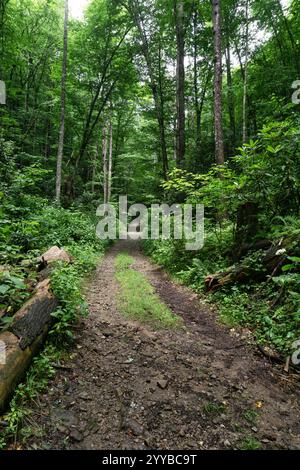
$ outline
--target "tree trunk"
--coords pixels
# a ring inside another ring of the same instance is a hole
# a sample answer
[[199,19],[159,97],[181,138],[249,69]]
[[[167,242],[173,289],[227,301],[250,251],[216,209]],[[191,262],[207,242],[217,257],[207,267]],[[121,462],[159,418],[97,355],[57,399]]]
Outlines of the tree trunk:
[[221,0],[212,0],[213,12],[214,45],[214,116],[215,138],[215,155],[217,164],[222,165],[224,162],[223,131],[222,126],[222,58],[221,35]]
[[229,38],[227,38],[226,53],[226,66],[227,74],[228,106],[228,110],[230,126],[230,138],[229,151],[231,154],[234,150],[236,145],[236,131],[235,112],[235,108],[234,97],[232,77],[231,68],[231,60],[230,43]]
[[245,19],[246,23],[245,32],[245,56],[244,75],[243,98],[243,134],[242,141],[243,139],[243,144],[246,143],[247,139],[247,100],[248,78],[248,67],[249,45],[249,5],[248,0],[246,0],[245,7]]
[[104,124],[102,135],[102,152],[103,172],[103,190],[104,203],[105,205],[108,201],[107,184],[107,178],[108,174],[107,167],[107,130],[105,125]]
[[97,164],[99,156],[99,139],[97,138],[95,153],[93,162],[92,177],[91,191],[94,195],[95,191],[95,180],[96,176]]
[[112,122],[110,122],[110,135],[109,154],[108,166],[107,185],[107,202],[109,202],[111,197],[111,192],[112,172],[112,168],[113,148],[113,129]]
[[56,201],[60,206],[61,198],[61,191],[62,169],[63,150],[64,144],[65,117],[65,110],[66,88],[67,64],[68,37],[68,0],[65,0],[65,6],[64,29],[64,34],[63,57],[62,69],[61,92],[61,101],[60,124],[59,137],[57,159],[56,184]]
[[[254,136],[256,136],[258,131],[257,119],[256,114],[256,107],[255,102],[252,102],[251,98],[252,97],[248,95],[248,90],[245,91],[247,91],[246,98],[246,103],[248,106],[248,120],[250,116],[250,109],[252,112],[252,120],[253,132]],[[242,57],[240,52],[236,43],[235,44],[235,51],[238,58],[240,69],[241,75],[243,82],[244,84],[245,82],[245,74],[244,65],[242,61]]]
[[197,38],[197,34],[198,14],[196,8],[194,9],[193,16],[193,56],[194,54],[193,61],[194,89],[194,101],[196,122],[195,137],[195,159],[196,167],[198,167],[200,163],[199,152],[200,154],[201,138],[201,113],[199,96],[198,75],[198,68],[197,61],[198,55]]
[[159,97],[159,110],[158,112],[159,116],[159,120],[160,138],[161,148],[162,166],[164,179],[167,179],[168,169],[168,158],[166,144],[165,132],[164,113],[164,107],[163,84],[162,60],[161,51],[161,41],[159,36],[159,52],[158,59],[159,57],[158,66],[158,75]]
[[185,78],[184,55],[185,50],[184,37],[184,5],[182,0],[174,0],[174,10],[176,25],[177,62],[176,73],[176,93],[177,115],[176,151],[177,155],[177,162],[179,166],[183,166],[185,153]]
[[46,131],[44,152],[45,162],[47,167],[49,159],[49,158],[51,154],[51,140],[50,142],[51,134],[51,120],[49,116],[50,114],[50,106],[48,109],[48,113],[46,121]]

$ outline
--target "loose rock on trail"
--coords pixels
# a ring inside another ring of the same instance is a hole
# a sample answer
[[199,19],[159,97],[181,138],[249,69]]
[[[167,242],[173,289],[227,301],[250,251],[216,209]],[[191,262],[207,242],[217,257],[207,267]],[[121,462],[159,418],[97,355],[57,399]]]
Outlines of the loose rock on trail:
[[[300,449],[300,431],[298,386],[276,366],[257,354],[254,348],[240,335],[234,334],[226,327],[219,324],[216,314],[190,290],[171,281],[165,273],[152,263],[141,253],[137,242],[120,241],[111,248],[96,271],[87,295],[90,314],[82,323],[72,357],[58,372],[31,415],[31,419],[42,431],[41,438],[33,437],[28,444],[28,448],[57,449],[234,449],[242,448]],[[163,301],[184,320],[184,328],[156,330],[124,317],[117,309],[116,300],[118,285],[114,276],[114,261],[117,254],[125,251],[135,258],[133,268],[145,274]]]

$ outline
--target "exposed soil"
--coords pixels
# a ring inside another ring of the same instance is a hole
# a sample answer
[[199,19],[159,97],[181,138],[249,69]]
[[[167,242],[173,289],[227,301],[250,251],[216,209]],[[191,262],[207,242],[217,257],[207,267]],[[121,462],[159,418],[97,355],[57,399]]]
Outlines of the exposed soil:
[[[88,293],[90,315],[82,324],[72,359],[57,373],[46,394],[42,396],[31,418],[43,431],[42,437],[30,439],[29,448],[76,449],[222,449],[239,448],[257,441],[266,449],[300,449],[299,384],[288,375],[284,375],[282,366],[275,366],[259,355],[249,343],[247,332],[237,332],[219,324],[215,313],[190,290],[171,281],[165,273],[151,263],[140,251],[137,242],[123,242],[115,244],[96,271]],[[119,251],[128,251],[135,259],[134,268],[144,273],[165,303],[176,313],[183,317],[185,326],[179,329],[155,331],[148,327],[127,319],[117,310],[116,297],[118,286],[114,277],[114,260]],[[257,422],[251,410],[258,414]]]

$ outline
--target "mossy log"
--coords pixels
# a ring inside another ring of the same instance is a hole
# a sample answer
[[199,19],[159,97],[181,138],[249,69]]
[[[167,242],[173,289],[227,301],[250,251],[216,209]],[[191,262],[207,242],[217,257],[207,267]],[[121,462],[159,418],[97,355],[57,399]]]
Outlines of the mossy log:
[[16,386],[24,375],[32,359],[42,344],[46,336],[52,321],[51,313],[57,308],[58,302],[51,291],[49,278],[38,285],[35,293],[23,306],[15,315],[13,322],[10,326],[8,331],[5,331],[0,334],[0,344],[1,348],[0,355],[0,412],[4,410],[7,403]]

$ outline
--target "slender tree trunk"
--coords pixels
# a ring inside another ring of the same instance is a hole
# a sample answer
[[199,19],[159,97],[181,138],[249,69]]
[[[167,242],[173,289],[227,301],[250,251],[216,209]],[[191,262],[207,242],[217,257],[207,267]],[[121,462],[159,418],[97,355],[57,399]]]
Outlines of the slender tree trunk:
[[214,116],[215,144],[215,149],[216,163],[222,165],[224,162],[223,129],[222,128],[222,56],[221,33],[221,0],[212,0],[213,12],[214,41]]
[[65,117],[65,111],[66,89],[67,63],[68,39],[68,0],[65,0],[65,6],[64,29],[63,59],[62,68],[61,93],[61,103],[60,122],[59,137],[57,159],[56,184],[56,201],[60,206],[61,198],[61,191],[62,169],[63,150],[64,144]]
[[244,66],[243,66],[241,54],[237,44],[235,40],[234,44],[235,46],[235,51],[238,58],[241,74],[242,79],[244,80]]
[[163,174],[165,179],[167,179],[168,169],[168,158],[166,144],[165,129],[164,114],[165,116],[164,109],[163,82],[162,58],[161,51],[162,53],[161,45],[161,41],[159,36],[159,52],[158,56],[159,58],[158,64],[159,62],[158,69],[158,83],[159,93],[158,91],[159,99],[158,111],[159,117],[158,121],[159,123],[160,134],[161,152],[162,160]]
[[102,133],[102,152],[103,172],[103,193],[104,201],[105,205],[108,201],[107,186],[107,178],[108,174],[107,167],[107,130],[105,125],[104,125]]
[[95,192],[95,182],[96,176],[97,164],[99,156],[99,139],[97,138],[95,153],[93,161],[92,179],[91,190],[91,191],[94,195]]
[[235,107],[232,77],[231,68],[231,58],[230,43],[228,38],[226,48],[226,66],[227,74],[228,106],[228,110],[230,126],[230,140],[229,149],[230,153],[233,151],[236,145],[236,132],[235,111]]
[[24,109],[25,113],[27,113],[29,108],[29,82],[31,71],[32,62],[30,57],[28,57],[27,63],[27,67],[28,73],[27,71],[27,76],[25,84],[25,88],[24,105]]
[[199,157],[201,141],[201,115],[199,95],[198,76],[198,67],[197,60],[198,56],[197,37],[198,14],[194,4],[193,21],[193,64],[194,86],[194,101],[196,122],[195,135],[195,162],[197,167],[200,159]]
[[[254,102],[252,102],[251,97],[250,97],[247,92],[246,100],[249,110],[252,109],[252,120],[253,132],[256,137],[257,135],[258,127],[257,123],[256,112],[256,107]],[[236,54],[238,58],[240,68],[241,76],[244,84],[245,80],[245,76],[244,63],[243,65],[241,54],[238,48],[236,42],[235,44],[235,48]],[[249,117],[249,111],[248,113],[248,119]]]
[[248,79],[248,67],[249,45],[249,5],[248,0],[246,0],[245,7],[245,19],[246,23],[245,28],[245,55],[244,76],[243,99],[243,136],[242,138],[243,144],[246,143],[247,139],[247,101]]
[[177,142],[176,135],[177,123],[176,114],[174,114],[173,121],[173,157],[175,164],[177,161]]
[[195,158],[197,169],[201,168],[201,164],[204,169],[203,160],[201,157],[200,151],[202,139],[202,114],[205,100],[207,91],[211,76],[211,69],[209,68],[206,75],[205,81],[202,88],[200,97],[198,99],[198,106],[196,112],[196,133],[197,131],[196,140],[196,160]]
[[181,0],[174,0],[174,9],[176,25],[177,60],[176,75],[176,93],[177,115],[177,134],[176,142],[177,162],[179,166],[183,166],[185,153],[185,77],[184,56],[185,52],[184,29],[184,2]]
[[51,133],[51,120],[49,116],[50,116],[50,107],[48,107],[48,113],[46,121],[46,133],[45,140],[44,155],[46,164],[47,166],[48,162],[51,152],[51,143],[50,139]]
[[197,147],[200,142],[201,124],[200,106],[199,99],[198,76],[197,78],[197,61],[195,57],[194,58],[194,93],[195,107],[196,127],[196,143]]
[[108,186],[107,191],[107,202],[109,202],[111,197],[111,190],[112,176],[112,172],[113,152],[113,129],[112,122],[110,122],[109,130],[110,134],[109,154],[108,167],[107,186]]

